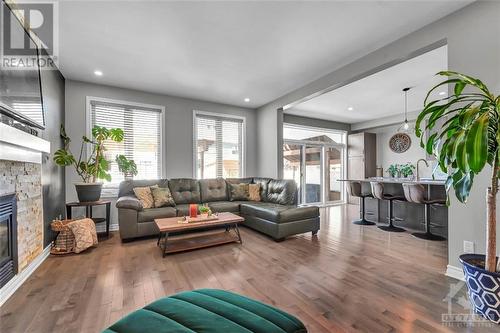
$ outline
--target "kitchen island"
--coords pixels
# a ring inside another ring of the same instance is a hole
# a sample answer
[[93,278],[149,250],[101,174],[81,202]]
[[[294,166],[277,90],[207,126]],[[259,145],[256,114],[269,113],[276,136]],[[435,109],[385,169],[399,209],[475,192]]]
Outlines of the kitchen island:
[[[446,198],[445,184],[445,180],[428,178],[413,179],[384,177],[371,177],[364,179],[344,179],[338,180],[344,182],[360,182],[362,187],[362,192],[366,194],[371,194],[371,189],[370,182],[379,182],[384,184],[384,192],[394,195],[404,197],[402,183],[421,184],[427,188],[428,197],[432,199]],[[423,204],[410,203],[405,201],[394,201],[394,209],[395,225],[406,229],[410,231],[424,231],[425,227],[423,223],[425,207]],[[384,200],[379,200],[372,197],[365,198],[365,218],[370,221],[382,224],[388,224],[388,201]],[[433,234],[439,235],[447,238],[448,232],[448,208],[445,206],[431,206],[430,212],[431,230]]]

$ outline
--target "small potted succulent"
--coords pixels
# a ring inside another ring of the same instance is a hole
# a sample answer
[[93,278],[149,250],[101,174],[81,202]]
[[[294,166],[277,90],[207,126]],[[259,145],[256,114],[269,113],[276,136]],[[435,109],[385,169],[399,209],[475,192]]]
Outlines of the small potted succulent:
[[[64,144],[64,148],[57,150],[54,155],[53,159],[57,165],[65,167],[72,165],[82,180],[83,181],[74,183],[78,198],[80,202],[89,202],[96,201],[100,199],[103,182],[97,181],[101,179],[111,181],[111,176],[109,173],[110,162],[105,157],[105,151],[104,142],[108,140],[119,142],[123,141],[124,135],[123,130],[119,128],[108,129],[100,126],[94,126],[91,131],[92,137],[83,136],[78,158],[70,151],[70,144],[71,140],[67,134],[63,125],[61,125],[60,134]],[[89,154],[85,154],[89,146]]]
[[137,166],[134,160],[131,159],[127,159],[125,155],[117,155],[115,159],[116,162],[118,166],[119,171],[123,173],[124,175],[125,180],[132,180],[134,176],[138,174]]
[[200,214],[206,217],[210,217],[212,214],[212,212],[210,208],[209,208],[207,204],[199,206],[199,208]]
[[[416,135],[421,138],[421,145],[430,154],[435,155],[442,171],[448,174],[446,185],[447,192],[453,187],[458,201],[465,204],[470,194],[476,176],[486,169],[489,173],[489,185],[486,189],[486,254],[464,254],[460,256],[468,289],[469,298],[475,312],[495,323],[500,324],[500,262],[497,257],[496,242],[496,208],[500,174],[500,96],[496,95],[480,80],[457,72],[444,71],[437,74],[448,78],[430,90],[424,102],[424,108],[417,118],[416,125]],[[444,85],[453,85],[454,94],[430,102],[429,97],[434,90]],[[424,139],[424,132],[435,132]],[[423,130],[419,127],[427,121]]]

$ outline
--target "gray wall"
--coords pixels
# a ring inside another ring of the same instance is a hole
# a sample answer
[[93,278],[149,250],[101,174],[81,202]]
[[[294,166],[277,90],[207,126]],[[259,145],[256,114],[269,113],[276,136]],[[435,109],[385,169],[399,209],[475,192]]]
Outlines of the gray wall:
[[[476,76],[484,81],[497,94],[500,90],[500,19],[500,2],[483,1],[472,4],[448,16],[396,41],[329,74],[258,109],[259,118],[266,119],[266,128],[271,129],[277,127],[276,109],[325,89],[340,86],[371,73],[377,68],[383,67],[392,62],[397,62],[416,51],[446,40],[448,45],[448,61],[449,69]],[[473,241],[476,246],[476,252],[485,253],[485,191],[487,186],[489,170],[476,178],[473,193],[466,206],[453,199],[449,217],[449,265],[459,266],[458,256],[463,250],[463,240]],[[258,133],[259,161],[259,169],[261,173],[268,169],[267,176],[273,176],[277,174],[278,157],[277,150],[279,138],[275,132],[265,130]]]
[[42,161],[42,181],[43,203],[44,229],[44,248],[51,243],[55,236],[50,227],[50,222],[60,216],[65,217],[65,174],[64,170],[55,164],[52,159],[53,153],[63,145],[59,135],[60,124],[65,122],[65,80],[61,73],[57,70],[45,70],[41,72],[42,84],[42,90],[45,115],[46,128],[41,133],[41,137],[51,142],[51,155],[44,154]]
[[[73,150],[79,149],[80,139],[85,132],[86,96],[106,98],[141,103],[165,106],[165,124],[166,174],[166,178],[193,177],[193,110],[221,113],[246,117],[246,175],[251,176],[257,175],[257,161],[255,128],[257,123],[256,110],[176,97],[89,83],[66,80],[66,129],[71,138],[74,138]],[[74,189],[73,182],[80,180],[72,168],[66,168],[66,201],[76,200],[76,193]],[[116,212],[112,210],[113,222],[116,223]],[[83,214],[83,211],[75,210],[75,214]],[[101,213],[96,208],[96,215]]]
[[259,108],[257,111],[257,134],[256,132],[257,141],[258,165],[257,174],[262,177],[276,177],[279,175],[278,168],[278,154],[279,150],[278,147],[279,143],[278,138],[282,137],[282,122],[283,115],[281,110],[277,110],[280,104],[275,104],[266,108]]
[[[381,166],[384,171],[384,176],[390,176],[386,171],[391,164],[403,164],[410,163],[415,164],[420,159],[426,159],[426,152],[420,146],[420,139],[416,137],[415,133],[411,131],[407,133],[411,139],[411,146],[405,153],[394,153],[389,147],[389,140],[398,130],[401,124],[393,125],[366,131],[368,132],[376,134],[377,148],[376,155],[377,153],[377,166]],[[425,167],[425,164],[421,163],[420,166],[420,177],[428,177],[432,176],[432,163],[429,167]],[[413,122],[410,126],[414,126]]]

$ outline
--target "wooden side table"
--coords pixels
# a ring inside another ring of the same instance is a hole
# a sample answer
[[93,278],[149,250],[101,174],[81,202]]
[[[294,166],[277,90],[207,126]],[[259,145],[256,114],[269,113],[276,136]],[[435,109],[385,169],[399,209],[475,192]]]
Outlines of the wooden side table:
[[[96,223],[106,222],[106,237],[109,237],[110,218],[110,214],[111,200],[98,200],[100,201],[88,202],[74,202],[66,203],[66,218],[71,220],[72,216],[72,207],[85,207],[86,213],[86,217],[92,219]],[[99,206],[102,205],[106,205],[106,218],[96,217],[92,217],[92,210],[94,206]]]

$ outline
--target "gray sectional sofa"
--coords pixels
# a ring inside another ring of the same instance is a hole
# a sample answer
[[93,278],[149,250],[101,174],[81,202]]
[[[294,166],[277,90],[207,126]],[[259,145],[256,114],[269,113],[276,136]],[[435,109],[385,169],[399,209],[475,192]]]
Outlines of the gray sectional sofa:
[[[294,180],[280,180],[254,177],[256,178],[221,179],[208,179],[200,180],[190,179],[130,180],[124,181],[120,184],[118,198],[116,205],[118,212],[120,237],[124,240],[159,234],[154,222],[155,218],[182,216],[188,215],[188,208],[190,203],[203,204],[207,203],[213,212],[232,212],[240,215],[245,218],[244,226],[248,227],[268,235],[279,241],[290,235],[308,232],[316,234],[320,227],[318,207],[297,207],[296,203],[297,193],[297,188]],[[154,185],[169,188],[176,205],[175,207],[167,207],[144,209],[141,203],[134,195],[133,188]],[[231,194],[228,183],[249,183],[260,184],[261,194],[261,201],[231,201]]]

